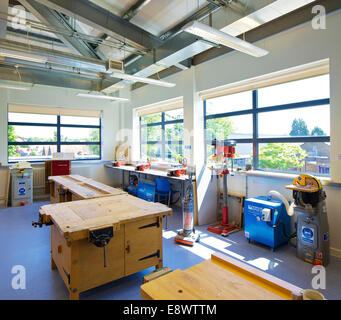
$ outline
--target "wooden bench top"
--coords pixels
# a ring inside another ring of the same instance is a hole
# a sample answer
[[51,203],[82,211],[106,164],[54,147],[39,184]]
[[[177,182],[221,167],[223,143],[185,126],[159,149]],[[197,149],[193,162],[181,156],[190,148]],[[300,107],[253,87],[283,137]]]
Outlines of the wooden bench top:
[[113,196],[60,203],[42,206],[39,211],[43,218],[44,223],[53,222],[65,237],[72,241],[87,238],[90,230],[113,226],[114,230],[118,230],[121,224],[144,219],[166,215],[172,215],[172,209],[163,204],[150,202],[143,200],[127,194],[122,194]]
[[88,178],[77,175],[65,175],[63,176],[53,176],[49,177],[49,181],[54,182],[62,186],[65,191],[69,191],[78,196],[85,199],[95,198],[107,196],[114,195],[124,194],[125,192],[121,190],[104,184]]

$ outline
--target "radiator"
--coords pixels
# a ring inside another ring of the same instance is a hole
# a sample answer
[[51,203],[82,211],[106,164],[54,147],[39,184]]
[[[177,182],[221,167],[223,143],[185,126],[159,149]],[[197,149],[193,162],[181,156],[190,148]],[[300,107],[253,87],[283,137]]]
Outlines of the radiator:
[[47,197],[47,195],[45,193],[45,168],[43,167],[34,167],[33,170],[33,194],[34,200],[37,200],[42,199]]

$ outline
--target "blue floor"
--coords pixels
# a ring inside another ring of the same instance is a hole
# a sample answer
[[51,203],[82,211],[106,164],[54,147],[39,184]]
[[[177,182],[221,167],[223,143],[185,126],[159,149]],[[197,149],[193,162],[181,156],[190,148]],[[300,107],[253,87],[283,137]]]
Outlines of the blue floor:
[[[32,220],[37,220],[39,207],[45,203],[35,203],[31,206],[5,209],[0,209],[0,299],[68,299],[68,292],[58,272],[50,269],[50,227],[36,228],[31,227]],[[201,233],[201,241],[192,248],[176,245],[173,239],[182,222],[182,217],[179,210],[174,210],[174,215],[168,218],[168,230],[164,230],[164,265],[174,269],[185,269],[209,258],[212,252],[219,251],[246,262],[264,271],[303,288],[311,288],[311,281],[315,275],[311,273],[312,266],[296,258],[294,248],[288,245],[278,248],[275,252],[271,252],[268,248],[257,244],[248,244],[242,232],[232,234],[227,238],[219,237],[207,232],[205,227],[200,227],[196,230]],[[140,299],[140,287],[143,276],[154,269],[151,268],[80,294],[80,299]],[[341,259],[332,258],[326,269],[327,282],[325,290],[320,290],[327,299],[341,299]],[[25,267],[26,273],[26,290],[12,290],[11,282],[14,275],[11,271],[14,265],[21,265]]]

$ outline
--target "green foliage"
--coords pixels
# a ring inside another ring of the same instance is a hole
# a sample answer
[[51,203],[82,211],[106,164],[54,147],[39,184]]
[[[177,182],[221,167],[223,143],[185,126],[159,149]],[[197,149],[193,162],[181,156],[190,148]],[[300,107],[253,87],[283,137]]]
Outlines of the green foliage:
[[[9,125],[8,128],[8,142],[15,142],[17,138],[17,137],[15,133],[15,128],[11,125]],[[16,147],[12,145],[9,145],[8,148],[8,156],[13,157],[11,156],[15,156],[16,152]]]
[[319,127],[315,126],[311,132],[311,135],[314,136],[324,136],[326,135],[324,131]]
[[296,169],[297,170],[303,168],[305,162],[304,161],[307,155],[306,151],[302,149],[299,145],[295,145],[284,143],[268,143],[260,148],[259,157],[259,164],[261,168],[273,169],[285,171],[288,171],[292,169]]
[[308,130],[306,122],[302,119],[300,118],[298,119],[294,119],[292,125],[292,129],[290,133],[290,136],[309,136],[309,130]]
[[228,118],[217,118],[213,119],[210,119],[206,121],[206,135],[207,139],[213,140],[214,139],[222,140],[224,139],[228,139],[229,135],[234,132],[235,128],[234,129],[233,122]]
[[[90,135],[90,139],[88,139],[92,142],[99,142],[100,140],[100,130],[96,129],[92,129]],[[100,155],[100,146],[98,145],[90,145],[89,148],[92,154],[95,155]]]

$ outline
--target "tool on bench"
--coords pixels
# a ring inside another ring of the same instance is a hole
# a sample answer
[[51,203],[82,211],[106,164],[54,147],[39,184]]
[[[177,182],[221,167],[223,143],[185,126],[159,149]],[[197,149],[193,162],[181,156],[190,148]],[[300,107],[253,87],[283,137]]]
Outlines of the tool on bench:
[[138,171],[145,171],[145,170],[150,168],[151,164],[149,160],[147,163],[143,163],[137,164],[135,170]]
[[107,266],[106,261],[106,247],[109,243],[114,234],[112,225],[111,227],[102,228],[102,229],[91,230],[89,233],[89,242],[93,243],[95,246],[103,248],[104,260],[104,267],[106,267]]
[[184,201],[183,224],[183,228],[177,235],[173,240],[177,243],[192,246],[194,245],[194,243],[199,241],[200,235],[195,231],[194,226],[194,207],[193,186],[192,181],[194,173],[190,168],[188,169],[189,173],[188,185],[187,187],[186,194],[183,201]]
[[288,214],[292,215],[297,214],[297,238],[297,256],[304,261],[317,265],[327,265],[329,261],[329,229],[326,205],[326,194],[322,187],[321,182],[313,176],[302,174],[295,178],[292,185],[285,186],[288,189],[293,190],[293,194],[294,202],[292,206],[294,211],[289,210]]
[[187,168],[187,160],[184,158],[183,158],[180,164],[175,166],[174,167],[167,170],[167,176],[179,177],[185,174],[186,174]]
[[222,220],[220,223],[209,226],[207,230],[216,234],[224,236],[228,236],[230,234],[239,230],[239,228],[233,224],[229,224],[228,213],[228,196],[227,177],[230,173],[228,166],[228,160],[231,159],[231,172],[233,172],[233,159],[235,156],[235,151],[236,141],[232,140],[228,140],[218,141],[215,138],[212,142],[212,144],[215,148],[215,152],[214,159],[218,162],[222,162],[222,168],[218,167],[214,169],[218,175],[223,177],[223,213]]

